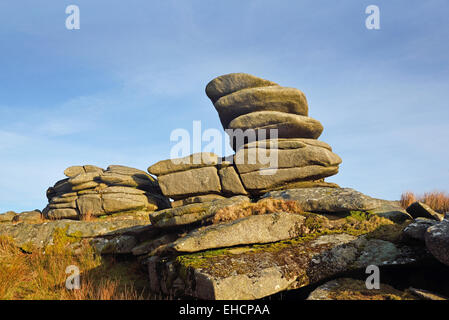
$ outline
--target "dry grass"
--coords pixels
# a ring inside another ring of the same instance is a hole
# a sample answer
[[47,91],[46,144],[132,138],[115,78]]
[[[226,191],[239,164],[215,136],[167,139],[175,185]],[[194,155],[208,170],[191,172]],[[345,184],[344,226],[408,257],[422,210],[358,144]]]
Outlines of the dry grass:
[[449,196],[446,192],[435,191],[433,192],[429,192],[422,195],[417,196],[411,192],[407,192],[402,194],[400,202],[403,208],[407,208],[411,204],[416,201],[422,202],[426,204],[436,211],[443,214],[444,213],[449,212]]
[[413,192],[406,192],[401,195],[401,197],[400,202],[402,207],[405,209],[411,205],[413,203],[417,201],[415,196]]
[[[107,259],[96,255],[87,243],[83,244],[74,252],[72,247],[55,245],[47,248],[45,252],[41,250],[33,250],[33,253],[25,253],[16,247],[9,238],[0,236],[0,299],[65,300],[86,300],[95,299],[108,300],[117,299],[124,300],[149,299],[150,297],[146,290],[146,274],[141,270],[138,262],[124,262],[116,263],[113,258]],[[69,274],[64,273],[68,265],[76,265],[80,271],[81,288],[77,290],[68,290],[64,285]]]
[[92,210],[88,210],[85,214],[81,215],[80,216],[80,220],[83,221],[93,221],[94,219],[94,217],[92,213],[93,213]]
[[213,223],[217,223],[234,220],[252,215],[259,215],[273,213],[277,212],[300,213],[304,213],[296,201],[288,201],[273,199],[267,198],[269,199],[263,199],[256,203],[246,203],[229,206],[221,209],[217,211],[213,219]]

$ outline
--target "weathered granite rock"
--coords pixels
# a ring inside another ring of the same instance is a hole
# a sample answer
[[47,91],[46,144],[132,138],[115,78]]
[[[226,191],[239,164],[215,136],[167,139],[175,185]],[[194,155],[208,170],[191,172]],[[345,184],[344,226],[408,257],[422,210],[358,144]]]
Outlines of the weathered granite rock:
[[388,285],[381,283],[379,289],[367,289],[365,281],[347,278],[341,278],[327,282],[318,287],[308,295],[307,300],[417,300],[419,299],[406,291],[400,291]]
[[277,159],[275,166],[280,169],[287,168],[304,167],[313,165],[317,165],[325,167],[338,166],[342,161],[340,157],[326,148],[311,145],[301,144],[298,148],[280,149],[275,149],[255,148],[251,147],[238,150],[235,156],[235,162],[238,172],[242,174],[262,169],[268,168],[273,165],[274,159]]
[[324,148],[332,152],[331,146],[324,142],[319,140],[314,139],[300,138],[292,138],[288,139],[284,138],[278,139],[268,139],[256,141],[251,142],[244,145],[243,147],[248,149],[251,148],[277,149],[296,149],[303,148],[309,145],[312,146]]
[[48,210],[44,209],[43,212],[45,212],[45,216],[46,218],[51,220],[64,219],[79,219],[80,217],[78,209],[64,208],[62,209],[50,209]]
[[101,254],[131,254],[133,249],[138,243],[134,236],[124,235],[120,235],[111,239],[105,238],[96,238],[91,241],[91,243],[97,252]]
[[190,204],[197,203],[212,202],[210,201],[216,200],[225,199],[225,197],[220,195],[214,194],[210,194],[206,195],[203,195],[195,196],[179,200],[174,201],[171,203],[172,207],[173,208],[174,208]]
[[220,193],[221,189],[220,179],[218,175],[217,168],[213,167],[202,167],[204,168],[193,169],[185,171],[172,173],[164,175],[158,177],[160,187],[164,195],[176,200],[178,199],[197,195],[215,193]]
[[153,165],[148,168],[148,172],[157,176],[166,175],[166,174],[204,167],[213,166],[219,163],[220,158],[214,153],[203,152],[201,153],[196,153],[186,157],[181,158],[171,159],[160,161]]
[[132,249],[132,253],[137,256],[146,254],[150,253],[160,247],[174,242],[180,236],[176,233],[169,233],[161,236],[155,239],[148,240],[136,246]]
[[220,200],[214,200],[210,202],[202,203],[195,203],[183,206],[154,212],[150,214],[150,218],[151,222],[154,226],[162,228],[167,227],[172,227],[183,226],[199,222],[206,220],[214,215],[216,211],[227,206],[250,201],[246,196],[237,196]]
[[235,119],[240,116],[263,111],[273,111],[304,116],[308,116],[308,107],[306,98],[303,92],[297,89],[277,86],[267,86],[263,87],[244,89],[222,97],[214,103],[214,105],[219,115],[222,124],[225,129],[228,128],[230,123]]
[[37,210],[31,211],[26,211],[18,214],[14,216],[15,217],[11,220],[14,222],[19,222],[36,223],[41,222],[43,217],[42,218],[42,213],[41,211],[36,209]]
[[228,128],[234,130],[240,130],[245,131],[249,129],[255,130],[256,136],[258,140],[270,137],[270,129],[277,129],[277,138],[308,138],[317,139],[321,134],[323,130],[322,124],[318,121],[309,117],[299,115],[273,111],[261,111],[247,114],[238,117],[231,121]]
[[320,187],[316,188],[303,188],[269,192],[262,197],[298,201],[302,209],[309,212],[337,212],[360,211],[367,211],[375,209],[381,205],[383,201],[376,199],[370,197],[350,188],[331,188]]
[[150,191],[156,191],[158,186],[156,181],[151,176],[147,174],[143,175],[144,174],[138,175],[128,175],[112,172],[105,171],[105,173],[100,176],[99,180],[104,183],[111,186],[125,186],[137,188]]
[[428,228],[425,234],[425,241],[427,249],[431,252],[433,256],[441,262],[449,266],[449,218],[447,214],[444,220]]
[[399,248],[394,244],[388,241],[381,240],[377,239],[371,239],[366,241],[363,251],[354,264],[354,266],[362,268],[370,265],[374,265],[378,266],[384,264],[390,264],[394,262],[396,258],[400,256],[401,252]]
[[326,182],[325,183],[324,179],[318,179],[320,180],[301,181],[287,182],[280,185],[264,189],[252,190],[251,191],[251,195],[257,196],[261,196],[271,191],[286,190],[290,189],[305,188],[327,187],[330,188],[340,188],[340,186],[334,183]]
[[437,221],[425,218],[417,217],[414,222],[410,223],[403,231],[406,236],[412,239],[424,241],[425,239],[425,234],[428,228],[436,224],[438,222]]
[[383,200],[379,199],[379,205],[375,208],[371,210],[371,212],[383,217],[387,218],[398,223],[402,223],[406,220],[411,220],[413,219],[399,204],[394,201]]
[[95,183],[95,185],[96,185],[100,184],[98,182],[100,177],[102,173],[96,172],[89,172],[85,173],[81,173],[75,176],[71,177],[68,181],[70,185],[75,186],[81,185],[85,185],[89,183]]
[[233,166],[229,166],[222,168],[218,171],[221,183],[222,193],[230,195],[247,195],[248,193],[243,186],[238,174]]
[[129,194],[125,193],[121,194],[107,193],[102,195],[103,204],[104,212],[109,213],[114,213],[122,211],[139,210],[143,210],[154,211],[158,209],[157,200],[148,195]]
[[247,190],[251,193],[260,193],[259,190],[270,190],[278,188],[289,183],[300,181],[308,181],[316,180],[331,176],[338,173],[338,166],[332,166],[326,167],[319,165],[310,165],[310,166],[276,169],[268,169],[241,174],[240,175],[241,179],[246,190]]
[[267,243],[290,239],[303,235],[307,232],[307,228],[304,224],[306,217],[302,215],[286,213],[277,213],[251,216],[226,223],[208,226],[191,232],[173,243],[171,248],[179,252],[195,252],[210,249],[228,247],[245,244]]
[[444,215],[439,213],[435,211],[427,205],[421,202],[416,202],[412,203],[406,210],[413,218],[422,217],[432,219],[439,221],[443,221]]
[[95,217],[123,212],[146,210],[147,212],[170,207],[169,200],[162,195],[157,181],[151,176],[142,170],[119,165],[110,165],[106,170],[90,165],[76,166],[66,169],[65,173],[69,178],[57,182],[54,187],[50,187],[47,191],[48,205],[43,211],[44,217],[48,219],[85,219],[89,217]]
[[[330,277],[342,272],[351,270],[359,266],[356,262],[362,254],[368,240],[343,233],[320,236],[316,238],[306,238],[302,240],[246,247],[232,248],[208,251],[178,256],[175,260],[169,260],[165,258],[153,257],[147,261],[152,290],[175,295],[187,295],[202,299],[230,300],[235,299],[258,299],[282,291],[302,287]],[[383,264],[404,264],[413,262],[414,258],[389,261],[380,261]],[[379,261],[374,255],[371,260]]]
[[105,214],[105,212],[103,208],[103,201],[100,194],[87,194],[79,197],[76,201],[77,207],[80,213],[80,216],[86,217],[89,216],[100,216]]
[[65,178],[67,179],[63,179],[55,183],[56,184],[47,191],[47,196],[58,195],[59,195],[72,192],[72,185],[68,182],[69,180],[69,178]]
[[213,103],[214,103],[220,98],[224,96],[243,89],[250,88],[269,86],[276,86],[277,84],[273,82],[260,78],[254,76],[249,74],[241,73],[232,73],[224,75],[215,78],[207,84],[206,89],[206,93]]
[[[96,239],[97,243],[101,241],[106,244],[108,241],[98,239],[103,238],[107,240],[111,240],[120,236],[133,237],[135,242],[145,239],[154,234],[154,227],[150,225],[148,220],[138,219],[125,219],[103,220],[93,221],[81,221],[67,220],[49,221],[38,223],[4,223],[0,225],[0,235],[11,237],[16,245],[26,251],[32,251],[35,249],[41,249],[54,244],[54,236],[67,238],[70,243],[78,242],[82,239]],[[122,248],[114,253],[128,253],[128,251],[123,249],[123,245],[125,238],[120,238],[110,243],[117,243],[117,249]]]
[[10,211],[0,214],[0,223],[5,222],[11,222],[13,219],[17,214],[17,213],[13,211]]
[[94,172],[101,173],[105,171],[101,168],[91,165],[85,165],[83,166],[74,166],[67,168],[64,172],[65,175],[70,178],[78,175],[83,173]]

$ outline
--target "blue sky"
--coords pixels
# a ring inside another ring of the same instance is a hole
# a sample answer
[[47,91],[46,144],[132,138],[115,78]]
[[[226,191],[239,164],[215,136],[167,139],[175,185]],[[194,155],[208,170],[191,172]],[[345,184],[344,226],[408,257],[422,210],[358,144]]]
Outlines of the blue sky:
[[[321,121],[325,129],[320,139],[330,144],[343,160],[339,174],[327,180],[381,198],[397,200],[402,192],[409,190],[419,193],[435,190],[449,191],[449,127],[447,123],[449,118],[449,3],[445,0],[411,1],[351,1],[270,1],[260,0],[232,1],[181,0],[139,1],[107,1],[93,0],[49,1],[16,0],[0,2],[0,211],[42,209],[46,203],[45,190],[63,177],[63,170],[70,165],[91,164],[106,167],[110,164],[122,164],[146,170],[149,165],[169,157],[171,148],[175,143],[169,140],[171,131],[177,128],[192,130],[192,121],[200,119],[203,129],[221,128],[216,111],[204,92],[205,84],[218,75],[234,72],[247,72],[305,92],[309,103],[310,116]],[[71,4],[80,6],[81,30],[67,30],[65,8]],[[367,30],[365,8],[370,4],[379,5],[381,30]]]

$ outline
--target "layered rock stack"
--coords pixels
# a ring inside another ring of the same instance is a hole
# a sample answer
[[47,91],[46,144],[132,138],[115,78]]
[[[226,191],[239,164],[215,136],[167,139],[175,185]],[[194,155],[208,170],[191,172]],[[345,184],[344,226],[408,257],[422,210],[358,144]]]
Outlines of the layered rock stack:
[[[334,186],[336,185],[324,183],[324,178],[336,174],[341,160],[326,143],[316,140],[322,133],[323,127],[320,122],[308,116],[308,105],[304,93],[297,89],[280,86],[273,82],[242,73],[234,73],[215,78],[206,86],[206,93],[213,103],[218,113],[224,129],[230,136],[232,145],[235,151],[234,162],[238,173],[246,190],[251,194],[257,195],[275,189],[320,186]],[[266,159],[276,160],[274,164]],[[256,157],[251,162],[251,154]],[[269,172],[273,166],[276,170]]]
[[239,177],[234,168],[230,163],[224,161],[215,154],[211,153],[198,153],[184,158],[164,160],[157,163],[149,167],[148,171],[152,174],[157,176],[161,190],[164,195],[173,199],[172,206],[176,207],[189,204],[203,202],[209,202],[213,200],[220,199],[237,195],[246,195],[247,193],[242,184]]
[[150,173],[157,176],[163,195],[176,200],[171,204],[175,207],[196,202],[206,202],[217,199],[239,195],[258,196],[272,190],[307,187],[339,187],[334,184],[324,182],[324,178],[336,174],[341,160],[339,156],[332,152],[332,148],[324,142],[316,140],[324,130],[320,122],[309,117],[306,96],[298,89],[282,87],[273,82],[243,73],[236,73],[221,76],[214,79],[206,86],[206,94],[214,104],[224,129],[230,135],[236,155],[226,160],[210,153],[199,153],[180,159],[163,160],[147,168]]
[[162,195],[156,180],[144,171],[124,166],[114,165],[109,166],[106,170],[92,165],[68,167],[64,172],[67,178],[59,181],[47,190],[47,196],[49,203],[43,211],[44,217],[48,219],[80,219],[91,216],[95,217],[125,212],[135,213],[142,212],[147,215],[153,211],[170,207],[168,199]]

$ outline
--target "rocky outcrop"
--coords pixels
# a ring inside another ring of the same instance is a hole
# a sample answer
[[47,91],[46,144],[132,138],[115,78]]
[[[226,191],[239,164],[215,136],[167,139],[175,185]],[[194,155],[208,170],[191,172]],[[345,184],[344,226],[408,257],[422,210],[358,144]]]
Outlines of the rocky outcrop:
[[171,248],[178,252],[196,252],[211,249],[230,247],[245,244],[251,244],[275,242],[301,236],[306,233],[305,216],[280,212],[271,214],[251,216],[227,223],[217,225],[213,225],[196,230],[179,239],[172,244]]
[[173,207],[177,207],[197,203],[207,203],[216,200],[235,196],[248,194],[242,184],[239,176],[232,165],[216,155],[212,153],[197,153],[187,157],[165,160],[159,162],[149,167],[148,171],[152,174],[156,175],[162,192],[165,196],[175,200],[172,204]]
[[[308,117],[308,105],[305,95],[298,89],[282,87],[278,85],[270,85],[266,80],[243,74],[231,74],[221,76],[211,81],[205,90],[209,93],[208,87],[215,87],[215,83],[233,83],[246,77],[252,80],[233,87],[233,90],[223,90],[221,97],[217,100],[211,98],[226,132],[230,135],[232,146],[236,153],[234,160],[236,171],[239,174],[244,187],[249,194],[257,196],[264,192],[281,188],[293,183],[308,182],[308,187],[323,183],[323,178],[336,174],[341,160],[326,143],[316,140],[322,133],[323,127],[319,121]],[[257,81],[257,87],[250,87],[252,81]],[[276,130],[275,137],[270,130]]]
[[[214,79],[206,86],[206,93],[214,104],[224,128],[231,137],[236,155],[223,159],[212,153],[197,153],[183,158],[164,160],[149,167],[148,172],[157,176],[163,194],[176,201],[175,207],[184,204],[183,200],[199,196],[220,195],[226,197],[238,195],[247,195],[255,197],[269,191],[287,188],[307,188],[319,186],[338,187],[327,183],[323,179],[337,173],[341,160],[339,156],[332,152],[332,148],[326,143],[316,140],[324,129],[320,122],[308,117],[308,105],[304,93],[297,89],[282,87],[270,81],[246,74],[239,73],[224,75]],[[276,136],[265,135],[273,129],[277,132]],[[198,202],[203,199],[196,198]]]
[[155,237],[159,234],[159,230],[149,224],[148,217],[144,218],[128,218],[120,217],[122,218],[105,219],[101,219],[93,221],[80,221],[64,219],[55,221],[46,221],[38,223],[25,222],[17,223],[6,223],[0,224],[0,236],[5,236],[11,238],[18,247],[27,252],[31,252],[35,250],[44,249],[48,247],[62,242],[66,245],[76,248],[83,241],[87,241],[98,253],[103,254],[111,253],[118,254],[129,254],[139,244]]
[[237,196],[229,198],[212,200],[211,202],[195,203],[174,208],[158,211],[150,214],[150,219],[153,225],[160,228],[174,228],[193,224],[203,222],[213,217],[217,210],[228,206],[251,201],[245,196]]
[[[278,242],[271,244],[230,248],[211,251],[204,251],[191,255],[181,255],[172,260],[153,256],[147,260],[151,287],[153,291],[174,295],[188,295],[203,299],[258,299],[285,290],[299,288],[346,271],[366,266],[375,262],[385,265],[391,264],[398,265],[414,262],[419,253],[413,252],[408,248],[398,247],[390,242],[385,246],[388,253],[383,252],[380,248],[365,253],[364,247],[374,248],[379,244],[371,242],[375,240],[344,233],[312,237],[298,238],[298,240],[287,242]],[[390,247],[397,249],[392,252]],[[366,259],[360,260],[360,256]]]
[[0,223],[9,222],[22,222],[37,223],[42,222],[42,213],[40,210],[36,209],[37,210],[30,211],[26,211],[19,213],[17,213],[13,211],[9,211],[5,213],[0,214]]
[[300,207],[305,211],[312,212],[332,213],[356,211],[369,211],[378,215],[400,222],[412,218],[406,211],[402,209],[398,203],[390,201],[372,198],[351,188],[338,188],[316,187],[314,188],[308,188],[290,189],[278,191],[273,191],[265,194],[261,198],[268,198],[288,200],[293,200],[299,203]]
[[157,181],[144,171],[124,166],[112,165],[105,170],[91,165],[68,167],[64,172],[68,178],[59,181],[47,190],[47,196],[49,203],[43,211],[43,216],[48,219],[81,219],[128,212],[151,212],[160,209],[170,207],[168,199],[162,195]]
[[[150,174],[130,167],[111,165],[106,170],[92,165],[74,166],[63,171],[66,177],[47,190],[48,205],[44,210],[0,215],[0,236],[9,237],[25,252],[47,249],[62,242],[74,250],[81,244],[88,243],[100,254],[112,254],[140,260],[148,269],[150,289],[159,296],[163,294],[176,298],[188,296],[201,299],[259,299],[284,291],[311,285],[374,265],[383,266],[417,265],[434,257],[449,266],[449,222],[424,204],[415,203],[405,211],[398,202],[375,199],[349,188],[343,188],[323,180],[337,173],[342,160],[327,143],[317,140],[323,130],[322,123],[308,116],[308,104],[304,93],[297,89],[283,87],[273,82],[242,73],[219,76],[206,85],[206,93],[217,111],[224,129],[230,135],[235,154],[222,158],[211,152],[196,153],[186,157],[160,161],[147,168]],[[338,289],[349,287],[352,295],[359,297],[368,294],[356,280],[338,279],[320,287],[310,295],[309,299],[334,299]],[[402,293],[387,287],[383,292],[376,292],[376,298],[409,298]],[[264,135],[273,128],[277,135]]]

